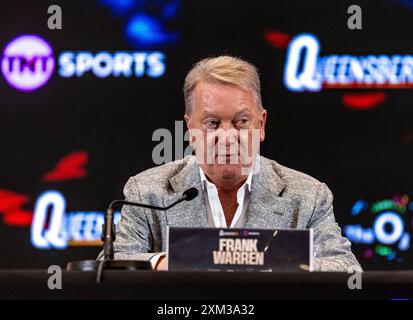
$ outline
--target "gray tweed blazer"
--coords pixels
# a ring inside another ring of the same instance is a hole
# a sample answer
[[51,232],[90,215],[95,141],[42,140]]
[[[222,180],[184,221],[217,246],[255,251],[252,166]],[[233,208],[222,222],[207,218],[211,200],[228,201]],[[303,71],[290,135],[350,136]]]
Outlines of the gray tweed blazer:
[[[258,170],[254,170],[250,202],[247,213],[246,228],[277,229],[313,229],[314,241],[314,271],[340,271],[353,272],[362,270],[357,260],[351,251],[351,243],[341,235],[341,230],[335,220],[333,210],[333,195],[326,185],[303,173],[290,169],[259,155]],[[150,169],[130,178],[124,188],[126,200],[146,203],[159,206],[166,206],[179,198],[185,190],[194,187],[200,191],[198,196],[192,201],[185,201],[166,211],[161,211],[125,206],[122,210],[122,218],[117,230],[117,235],[114,247],[116,259],[150,259],[155,253],[166,251],[166,226],[195,227],[207,227],[207,214],[198,165],[194,156],[188,156],[183,159]]]

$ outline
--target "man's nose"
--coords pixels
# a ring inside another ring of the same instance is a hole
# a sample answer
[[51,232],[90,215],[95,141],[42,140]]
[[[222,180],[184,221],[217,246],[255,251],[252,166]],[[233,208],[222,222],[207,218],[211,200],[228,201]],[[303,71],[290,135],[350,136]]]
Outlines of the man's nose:
[[228,128],[224,128],[222,126],[217,134],[217,141],[219,144],[229,146],[233,144],[238,143],[238,130],[232,127]]

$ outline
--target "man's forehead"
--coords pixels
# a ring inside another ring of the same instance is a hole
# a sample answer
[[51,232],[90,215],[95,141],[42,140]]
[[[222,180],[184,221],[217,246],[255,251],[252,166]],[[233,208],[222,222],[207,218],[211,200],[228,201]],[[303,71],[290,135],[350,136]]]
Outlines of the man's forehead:
[[[240,106],[240,108],[237,108],[232,114],[236,116],[237,115],[244,114],[246,115],[251,114],[251,110],[249,107],[245,106]],[[212,116],[217,115],[216,109],[205,106],[206,107],[202,108],[201,116]]]
[[215,104],[230,102],[235,104],[240,107],[250,107],[255,101],[254,97],[252,92],[233,85],[214,83],[200,83],[195,87],[194,94],[195,103],[201,105],[205,107],[214,107]]

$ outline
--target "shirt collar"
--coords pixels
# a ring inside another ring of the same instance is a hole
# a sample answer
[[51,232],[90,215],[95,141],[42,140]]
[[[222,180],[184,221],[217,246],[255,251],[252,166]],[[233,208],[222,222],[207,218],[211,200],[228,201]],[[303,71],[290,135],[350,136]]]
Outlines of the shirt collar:
[[[200,166],[199,165],[199,169],[201,180],[201,184],[204,191],[205,189],[205,184],[214,184],[208,180],[204,172]],[[252,180],[253,173],[254,169],[254,166],[253,168],[250,172],[245,182],[240,189],[244,188],[246,186],[248,187],[248,191],[251,192]]]

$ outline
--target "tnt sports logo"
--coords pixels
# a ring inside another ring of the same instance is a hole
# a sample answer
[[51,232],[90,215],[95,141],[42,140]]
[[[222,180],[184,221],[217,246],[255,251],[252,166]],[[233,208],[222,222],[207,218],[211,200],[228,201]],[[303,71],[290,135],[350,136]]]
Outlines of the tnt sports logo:
[[55,58],[52,48],[44,39],[36,35],[22,35],[12,40],[5,48],[1,60],[1,70],[8,84],[18,90],[29,92],[38,89],[46,84],[51,77],[57,64],[57,75],[65,79],[72,78],[76,79],[91,74],[98,78],[119,77],[131,78],[133,77],[138,78],[146,76],[152,78],[158,78],[164,75],[166,69],[165,62],[165,53],[158,51],[133,52],[121,51],[112,52],[102,51],[95,52],[87,51],[67,51],[56,54]]
[[52,48],[45,40],[38,36],[34,35],[23,35],[14,39],[5,47],[1,61],[1,69],[5,79],[10,85],[18,90],[25,91],[33,91],[41,87],[46,84],[52,75],[55,68],[55,61]]

